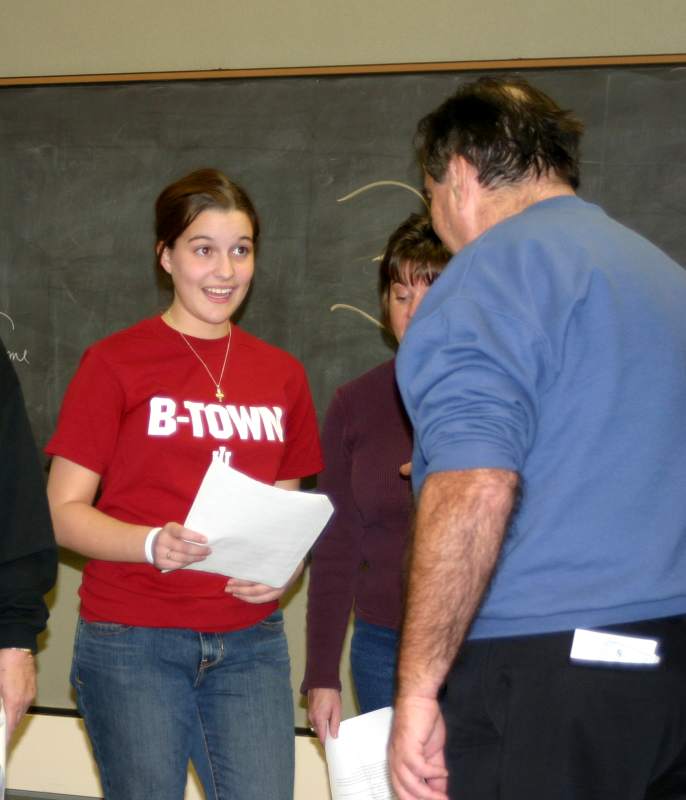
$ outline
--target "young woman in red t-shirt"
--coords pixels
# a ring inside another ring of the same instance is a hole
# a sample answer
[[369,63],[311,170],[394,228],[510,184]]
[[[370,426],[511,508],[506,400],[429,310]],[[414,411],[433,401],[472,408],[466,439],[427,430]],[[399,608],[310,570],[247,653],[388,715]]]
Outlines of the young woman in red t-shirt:
[[219,172],[207,169],[186,176],[163,190],[156,203],[156,251],[159,265],[171,278],[174,299],[167,310],[89,347],[67,391],[55,434],[46,449],[53,456],[48,491],[58,542],[90,559],[84,570],[72,676],[108,800],[182,799],[190,758],[210,798],[291,799],[293,772],[293,717],[288,655],[278,600],[286,589],[180,568],[202,560],[210,552],[204,536],[181,526],[211,459],[231,457],[231,466],[261,481],[297,490],[300,478],[319,471],[321,464],[315,416],[304,370],[294,358],[241,330],[230,320],[246,298],[252,279],[259,232],[258,216],[247,194]]

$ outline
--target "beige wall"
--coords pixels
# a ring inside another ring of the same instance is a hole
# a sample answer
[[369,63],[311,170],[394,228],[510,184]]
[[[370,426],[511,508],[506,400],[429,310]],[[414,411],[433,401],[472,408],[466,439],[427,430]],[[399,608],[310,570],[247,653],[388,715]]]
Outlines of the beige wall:
[[381,63],[677,53],[686,51],[686,4],[681,0],[655,0],[651,3],[623,0],[498,0],[477,3],[464,0],[326,0],[256,0],[249,2],[230,0],[117,0],[116,4],[95,0],[31,0],[12,4],[5,0],[0,5],[0,76],[47,75],[275,67],[370,64]]

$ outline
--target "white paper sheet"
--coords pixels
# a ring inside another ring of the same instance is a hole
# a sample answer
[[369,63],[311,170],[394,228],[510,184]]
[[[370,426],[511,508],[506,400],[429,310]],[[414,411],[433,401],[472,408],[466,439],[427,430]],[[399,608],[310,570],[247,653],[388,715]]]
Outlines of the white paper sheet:
[[658,665],[662,659],[656,653],[658,641],[653,639],[638,637],[631,637],[598,631],[582,629],[575,629],[570,655],[571,659],[584,662],[603,662],[612,664],[645,665]]
[[219,573],[276,587],[284,585],[323,529],[333,512],[333,506],[325,495],[285,490],[256,481],[215,458],[208,469],[184,524],[189,529],[207,536],[213,553],[205,559],[185,568]]
[[341,722],[337,739],[327,737],[325,746],[332,800],[395,800],[396,796],[391,787],[388,767],[387,750],[392,720],[392,709],[388,707],[358,716]]

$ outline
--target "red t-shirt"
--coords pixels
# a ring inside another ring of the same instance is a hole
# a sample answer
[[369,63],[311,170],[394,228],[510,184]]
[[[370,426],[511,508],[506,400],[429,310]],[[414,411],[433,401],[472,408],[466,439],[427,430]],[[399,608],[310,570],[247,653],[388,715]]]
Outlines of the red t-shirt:
[[[45,448],[48,454],[62,456],[101,475],[101,491],[96,508],[121,521],[159,527],[170,521],[183,523],[214,453],[223,448],[231,453],[231,467],[267,484],[317,473],[322,466],[315,414],[304,369],[295,358],[233,326],[231,344],[222,384],[225,396],[220,404],[215,397],[215,388],[204,368],[178,333],[156,316],[108,337],[88,348],[66,393],[55,433]],[[226,576],[187,570],[163,573],[148,564],[90,560],[85,567],[80,591],[82,616],[89,621],[106,621],[152,627],[177,627],[209,632],[234,630],[254,624],[274,611],[278,603],[248,604],[224,592]],[[187,337],[214,375],[219,375],[228,339],[206,340]]]

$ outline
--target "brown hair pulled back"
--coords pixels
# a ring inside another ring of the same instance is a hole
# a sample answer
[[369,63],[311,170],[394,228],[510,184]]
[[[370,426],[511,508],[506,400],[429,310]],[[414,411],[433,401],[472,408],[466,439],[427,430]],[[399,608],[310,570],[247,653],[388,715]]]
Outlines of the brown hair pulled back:
[[207,168],[195,171],[183,177],[166,187],[157,198],[155,206],[155,221],[156,249],[158,260],[164,248],[173,248],[177,239],[199,214],[206,210],[217,209],[228,211],[239,211],[245,213],[251,222],[254,248],[257,249],[260,227],[259,218],[253,204],[245,190],[217,169]]

